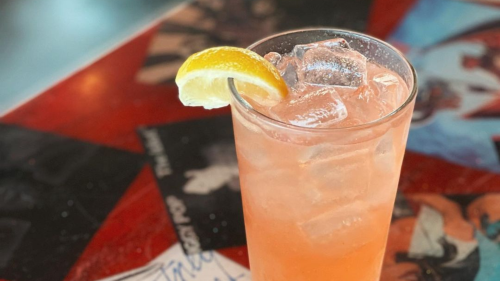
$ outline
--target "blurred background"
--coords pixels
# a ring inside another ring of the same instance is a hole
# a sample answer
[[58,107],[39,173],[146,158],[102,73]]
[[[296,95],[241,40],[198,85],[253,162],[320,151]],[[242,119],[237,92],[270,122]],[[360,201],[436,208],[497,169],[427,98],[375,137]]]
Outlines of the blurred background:
[[[129,0],[108,0],[104,1],[94,0],[48,0],[44,1],[24,0],[0,0],[0,116],[8,110],[49,87],[64,77],[110,51],[131,36],[149,26],[166,13],[179,9],[178,5],[189,2],[178,0],[149,0],[145,1]],[[363,30],[367,19],[370,0],[338,1],[271,0],[269,1],[254,1],[260,3],[256,9],[266,13],[273,13],[276,5],[287,13],[280,25],[281,29],[310,25],[320,25],[333,24]],[[198,2],[208,2],[207,7],[221,6],[220,0]],[[266,31],[253,35],[249,33],[250,41]],[[237,18],[241,15],[236,11],[232,18]],[[245,0],[232,2],[253,2]],[[242,17],[239,21],[246,20]]]
[[108,0],[104,1],[94,0],[47,0],[43,1],[23,0],[0,0],[0,115],[9,108],[47,88],[65,76],[114,48],[122,41],[149,25],[182,1],[179,0],[149,0],[145,1],[129,0]]

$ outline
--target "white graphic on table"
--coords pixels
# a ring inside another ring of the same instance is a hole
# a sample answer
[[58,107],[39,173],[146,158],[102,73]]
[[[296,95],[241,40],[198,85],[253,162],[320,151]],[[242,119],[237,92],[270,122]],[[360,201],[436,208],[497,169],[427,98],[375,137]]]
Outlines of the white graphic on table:
[[208,194],[221,188],[227,185],[232,190],[238,191],[240,188],[239,183],[237,162],[234,143],[220,142],[211,145],[203,149],[203,153],[209,164],[208,167],[201,169],[194,169],[186,171],[184,175],[189,179],[183,188],[184,192],[191,194]]
[[182,281],[250,281],[250,271],[246,268],[221,255],[214,251],[209,251],[194,255],[187,256],[183,252],[179,242],[171,247],[145,266],[101,280],[99,281],[167,281],[171,280]]

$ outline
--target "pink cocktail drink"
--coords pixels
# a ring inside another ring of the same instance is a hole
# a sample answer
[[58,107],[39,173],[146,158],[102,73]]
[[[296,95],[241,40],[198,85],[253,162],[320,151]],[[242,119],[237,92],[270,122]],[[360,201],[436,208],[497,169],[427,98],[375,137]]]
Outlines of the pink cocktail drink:
[[401,54],[386,43],[364,35],[348,31],[315,29],[295,31],[274,36],[256,43],[250,48],[276,65],[290,88],[290,94],[278,104],[264,105],[249,98],[230,82],[233,95],[232,110],[243,200],[245,222],[253,281],[306,281],[311,280],[378,281],[407,138],[416,91],[414,70]]

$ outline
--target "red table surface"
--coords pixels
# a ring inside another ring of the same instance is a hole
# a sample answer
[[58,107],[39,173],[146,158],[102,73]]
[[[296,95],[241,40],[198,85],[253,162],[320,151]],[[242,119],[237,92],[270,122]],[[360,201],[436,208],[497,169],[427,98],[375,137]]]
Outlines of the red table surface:
[[[144,153],[136,130],[138,126],[160,124],[219,115],[229,114],[229,108],[208,111],[201,108],[185,107],[178,101],[176,85],[146,85],[135,82],[135,75],[142,64],[151,39],[159,26],[153,26],[95,62],[53,86],[33,99],[12,111],[0,119],[2,123],[13,124],[125,150]],[[94,280],[142,266],[175,243],[177,239],[152,172],[151,167],[145,166],[109,215],[64,280]],[[407,151],[403,167],[400,187],[403,192],[433,192],[458,194],[462,193],[499,191],[500,175],[464,167],[435,158]],[[382,38],[394,27],[413,1],[387,0],[378,0],[371,14],[369,32]],[[247,267],[248,263],[246,246],[219,250],[218,252]],[[385,4],[391,4],[391,14],[384,10]]]

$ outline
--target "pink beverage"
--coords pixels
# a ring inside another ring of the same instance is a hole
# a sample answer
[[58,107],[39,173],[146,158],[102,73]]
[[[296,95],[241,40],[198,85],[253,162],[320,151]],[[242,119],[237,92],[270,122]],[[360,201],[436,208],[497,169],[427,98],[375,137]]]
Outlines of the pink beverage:
[[278,104],[263,106],[238,93],[231,80],[230,85],[233,93],[232,110],[242,192],[245,221],[252,276],[253,281],[333,281],[374,281],[379,279],[394,202],[416,93],[415,74],[411,66],[398,51],[386,43],[362,34],[347,31],[324,29],[313,29],[288,32],[267,38],[249,47],[276,65],[289,87],[289,95]]

